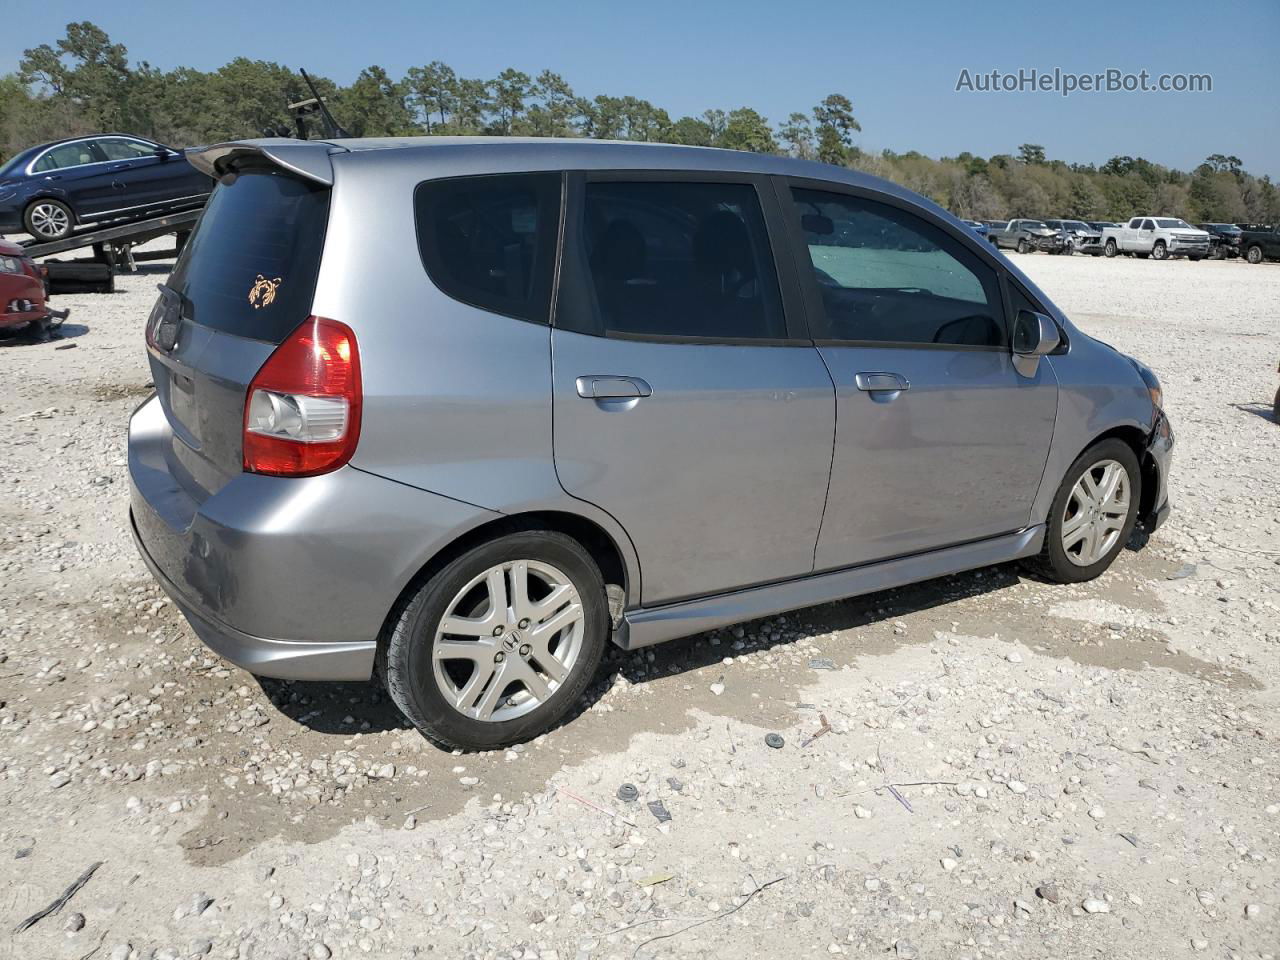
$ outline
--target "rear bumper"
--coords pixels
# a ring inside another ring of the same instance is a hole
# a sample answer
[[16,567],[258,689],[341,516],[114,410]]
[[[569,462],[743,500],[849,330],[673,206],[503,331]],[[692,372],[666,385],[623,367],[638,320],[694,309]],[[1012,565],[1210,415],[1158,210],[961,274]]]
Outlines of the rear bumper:
[[220,657],[256,675],[291,679],[363,681],[371,677],[376,648],[376,639],[342,643],[317,643],[302,641],[283,641],[250,635],[214,619],[195,607],[187,595],[155,562],[141,536],[131,508],[130,523],[135,543],[146,566],[185,617],[200,640]]
[[174,439],[160,402],[154,397],[136,411],[130,423],[129,456],[132,531],[144,561],[202,639],[216,653],[254,673],[287,679],[364,680],[371,675],[378,635],[399,594],[426,562],[457,535],[496,514],[347,467],[319,477],[291,479],[241,473],[205,499],[195,499],[170,465]]

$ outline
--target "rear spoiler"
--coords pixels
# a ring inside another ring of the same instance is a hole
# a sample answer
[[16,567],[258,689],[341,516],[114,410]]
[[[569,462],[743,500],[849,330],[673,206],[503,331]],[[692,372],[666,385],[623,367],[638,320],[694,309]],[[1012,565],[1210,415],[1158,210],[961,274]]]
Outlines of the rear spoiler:
[[249,156],[262,157],[283,169],[326,186],[333,184],[333,170],[329,154],[347,152],[346,148],[322,141],[309,141],[287,138],[271,138],[228,142],[208,146],[187,148],[186,159],[197,169],[216,180],[227,172],[236,160]]

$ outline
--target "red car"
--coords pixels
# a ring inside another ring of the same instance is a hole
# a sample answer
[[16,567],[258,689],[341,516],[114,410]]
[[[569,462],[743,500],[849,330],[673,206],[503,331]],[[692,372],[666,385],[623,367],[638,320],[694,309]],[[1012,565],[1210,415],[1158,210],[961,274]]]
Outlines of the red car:
[[44,282],[44,268],[34,262],[18,244],[0,238],[0,332],[27,328],[39,335],[60,324],[66,315],[66,311],[53,311],[47,306]]

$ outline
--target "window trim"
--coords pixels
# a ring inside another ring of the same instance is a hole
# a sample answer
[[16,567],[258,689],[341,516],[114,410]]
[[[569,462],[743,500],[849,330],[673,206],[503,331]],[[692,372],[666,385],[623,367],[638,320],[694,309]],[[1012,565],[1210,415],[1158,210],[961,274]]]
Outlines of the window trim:
[[[561,258],[564,239],[566,184],[563,172],[554,170],[514,170],[510,171],[488,171],[462,175],[428,178],[417,183],[414,187],[411,199],[415,241],[420,265],[427,280],[438,292],[449,299],[492,315],[544,326],[551,326],[558,294]],[[431,270],[423,243],[424,231],[419,221],[418,202],[419,193],[425,188],[445,183],[498,178],[520,178],[547,179],[548,186],[555,177],[557,197],[552,204],[553,231],[550,235],[550,268],[542,279],[535,263],[534,291],[531,295],[535,308],[533,316],[524,316],[455,294],[439,283]]]
[[[781,207],[789,212],[786,219],[789,243],[799,276],[798,282],[804,297],[807,316],[812,317],[811,327],[817,335],[813,340],[814,345],[826,347],[847,346],[865,348],[943,350],[1011,354],[1011,340],[1007,307],[1003,290],[1006,270],[989,242],[985,242],[971,231],[961,232],[931,210],[891,194],[849,184],[803,177],[776,175],[771,178]],[[830,332],[820,290],[811,270],[803,271],[798,268],[802,255],[806,266],[811,263],[799,216],[794,216],[795,202],[792,189],[815,190],[889,206],[925,221],[975,256],[979,262],[994,271],[997,296],[993,306],[998,314],[996,319],[1006,338],[1006,345],[946,344],[924,343],[916,341],[854,340],[823,336]]]
[[[782,211],[767,176],[739,172],[719,171],[609,168],[566,171],[566,185],[556,292],[553,301],[552,327],[568,331],[613,340],[681,345],[711,345],[768,347],[812,347],[806,313]],[[582,227],[587,183],[648,183],[652,182],[724,184],[752,187],[759,203],[787,334],[784,338],[732,338],[666,334],[637,334],[604,330],[598,311],[579,304],[573,313],[590,321],[584,323],[565,316],[561,309],[562,299],[582,298],[594,308],[594,299],[584,287],[583,280],[590,275],[583,245]],[[572,269],[564,269],[565,260],[574,258]]]

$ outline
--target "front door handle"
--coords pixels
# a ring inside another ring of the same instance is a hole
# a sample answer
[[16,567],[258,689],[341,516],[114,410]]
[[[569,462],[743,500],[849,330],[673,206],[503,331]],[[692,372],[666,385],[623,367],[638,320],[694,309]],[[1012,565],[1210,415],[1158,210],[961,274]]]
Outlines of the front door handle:
[[603,375],[579,376],[575,383],[578,396],[589,399],[625,399],[647,397],[652,393],[650,385],[644,380],[638,377]]
[[900,374],[885,372],[862,372],[856,374],[854,379],[857,389],[865,392],[902,391],[910,389],[910,382]]

